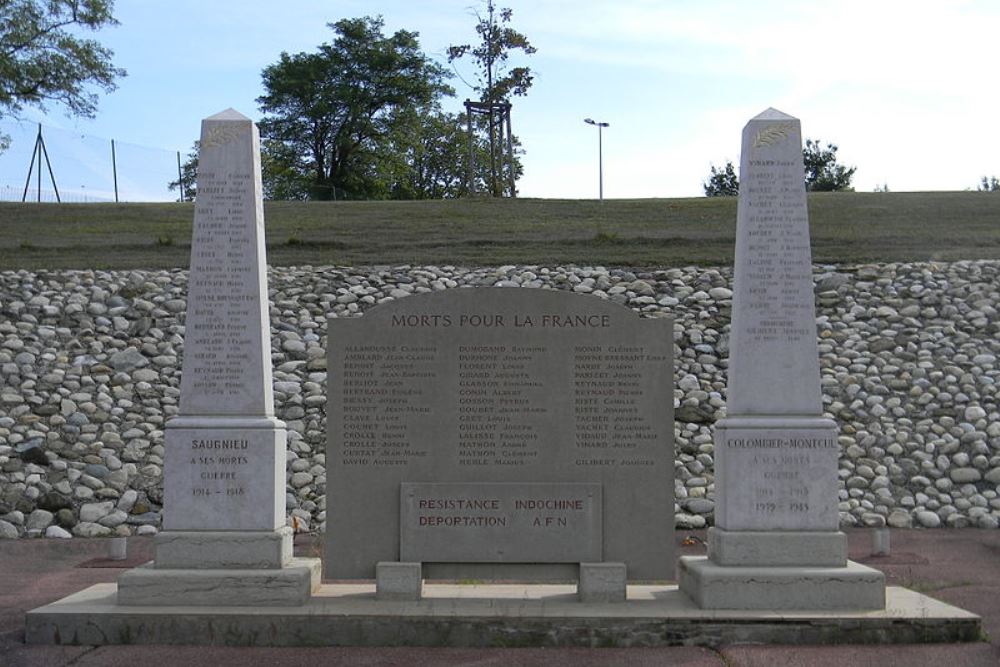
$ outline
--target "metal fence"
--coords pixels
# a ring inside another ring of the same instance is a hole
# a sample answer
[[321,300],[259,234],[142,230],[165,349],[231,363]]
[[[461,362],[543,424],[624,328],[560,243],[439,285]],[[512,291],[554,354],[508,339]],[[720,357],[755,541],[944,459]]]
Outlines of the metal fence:
[[0,120],[0,134],[11,136],[11,144],[0,156],[0,201],[56,202],[150,202],[179,200],[179,190],[168,190],[168,183],[178,180],[179,151],[138,145],[33,123]]

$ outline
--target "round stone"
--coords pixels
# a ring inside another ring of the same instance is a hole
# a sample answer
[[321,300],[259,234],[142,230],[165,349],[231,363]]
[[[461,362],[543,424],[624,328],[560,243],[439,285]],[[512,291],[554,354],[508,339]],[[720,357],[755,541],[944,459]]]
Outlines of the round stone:
[[109,501],[96,503],[88,503],[81,506],[79,515],[80,521],[85,523],[96,522],[111,513],[114,509],[114,503]]
[[957,484],[965,484],[977,482],[982,478],[982,472],[975,468],[956,468],[949,471],[950,478]]
[[686,508],[690,513],[697,514],[709,514],[714,510],[715,504],[712,500],[701,498],[691,498],[686,504]]
[[64,529],[57,525],[50,525],[45,531],[45,537],[50,538],[65,539],[72,538],[72,534]]
[[17,527],[13,524],[5,520],[0,519],[0,539],[17,539],[19,535]]
[[986,410],[978,406],[967,406],[964,412],[965,420],[969,422],[974,422],[987,416]]
[[936,513],[928,511],[920,511],[916,513],[916,519],[921,526],[927,528],[938,528],[941,524],[941,519]]

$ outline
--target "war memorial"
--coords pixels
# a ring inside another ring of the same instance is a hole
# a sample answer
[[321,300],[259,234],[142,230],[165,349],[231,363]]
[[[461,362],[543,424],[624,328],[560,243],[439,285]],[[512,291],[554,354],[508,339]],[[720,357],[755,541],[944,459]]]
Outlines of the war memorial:
[[725,643],[889,643],[976,640],[980,631],[979,617],[909,589],[887,585],[882,572],[850,560],[838,516],[839,431],[836,422],[823,416],[808,220],[803,185],[799,120],[770,108],[748,122],[743,141],[725,419],[715,425],[715,517],[705,557],[675,557],[674,322],[670,317],[641,317],[630,309],[592,296],[540,289],[450,289],[389,300],[356,317],[330,317],[326,345],[326,530],[321,557],[294,557],[285,490],[289,429],[275,414],[258,134],[253,122],[230,109],[204,120],[178,412],[165,426],[163,530],[156,535],[154,560],[120,575],[116,584],[98,584],[27,614],[27,642],[101,645],[121,643],[295,646],[706,645]]

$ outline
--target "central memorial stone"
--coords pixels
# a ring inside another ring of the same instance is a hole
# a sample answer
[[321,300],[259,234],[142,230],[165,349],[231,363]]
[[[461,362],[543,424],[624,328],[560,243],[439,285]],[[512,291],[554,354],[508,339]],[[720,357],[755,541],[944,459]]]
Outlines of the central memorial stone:
[[630,580],[668,579],[673,576],[672,320],[646,319],[621,306],[591,297],[547,290],[486,288],[453,290],[414,296],[381,305],[359,318],[329,319],[328,514],[325,577],[333,579],[372,578],[379,562],[418,562],[425,578],[530,579],[574,579],[578,563],[624,562]]

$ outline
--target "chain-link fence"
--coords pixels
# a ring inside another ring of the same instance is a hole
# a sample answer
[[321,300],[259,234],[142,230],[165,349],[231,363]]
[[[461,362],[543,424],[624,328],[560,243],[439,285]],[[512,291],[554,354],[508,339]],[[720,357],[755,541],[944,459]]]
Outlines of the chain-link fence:
[[0,201],[79,202],[135,202],[174,201],[179,199],[179,190],[168,190],[168,183],[178,180],[179,151],[137,145],[38,124],[5,120],[0,122],[0,134],[11,137],[10,147],[0,154]]

